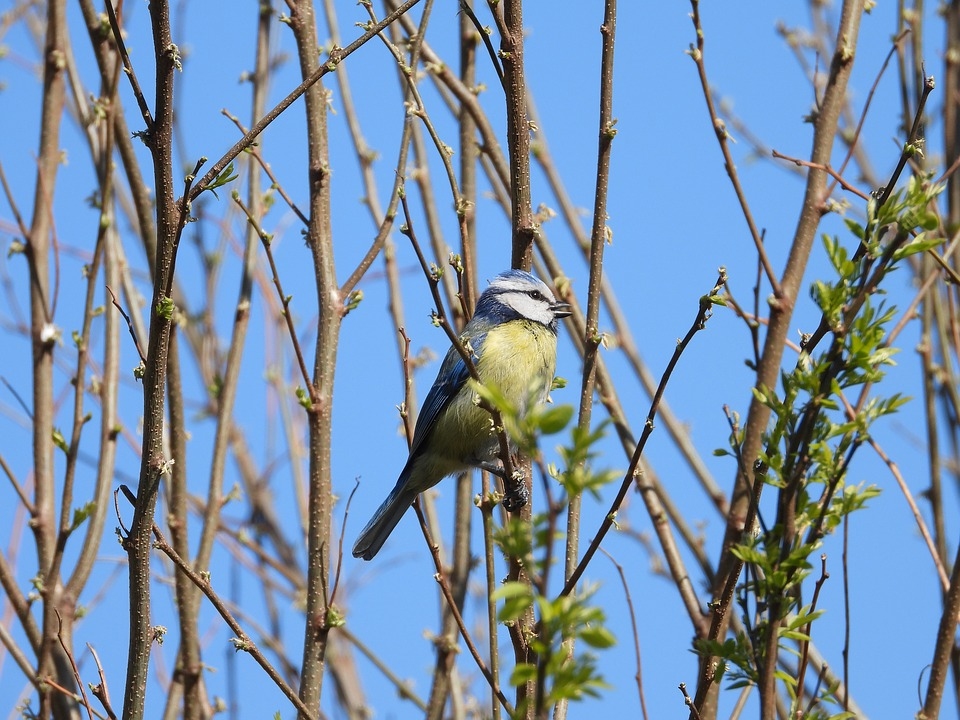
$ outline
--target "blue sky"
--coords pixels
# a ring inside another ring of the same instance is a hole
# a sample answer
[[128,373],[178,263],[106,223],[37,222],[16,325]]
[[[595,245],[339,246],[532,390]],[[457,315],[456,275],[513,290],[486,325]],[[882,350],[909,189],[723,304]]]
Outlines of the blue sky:
[[[688,3],[621,3],[616,54],[615,139],[608,216],[614,235],[605,267],[646,361],[658,376],[695,315],[699,296],[713,285],[718,265],[726,266],[736,298],[748,301],[755,274],[755,253],[725,172],[688,49],[694,38]],[[851,692],[867,715],[901,717],[915,712],[917,678],[931,657],[939,608],[936,576],[902,497],[882,463],[863,449],[848,480],[878,484],[884,493],[850,521]],[[360,481],[346,534],[348,544],[391,485],[406,456],[394,409],[403,394],[380,261],[361,285],[366,298],[343,324],[335,406],[333,470],[341,499]],[[775,27],[810,25],[804,3],[705,3],[706,63],[714,88],[767,146],[800,158],[809,154],[811,126],[802,122],[815,100],[808,80]],[[526,3],[528,80],[556,163],[588,228],[596,160],[597,74],[602,3]],[[438,604],[432,564],[411,513],[373,563],[345,559],[343,595],[352,631],[426,696]],[[200,155],[218,158],[238,136],[219,110],[225,107],[249,123],[249,85],[237,81],[251,66],[256,4],[212,1],[176,4],[174,39],[185,55],[178,110],[185,118],[178,161],[190,167]],[[742,362],[750,353],[748,330],[731,313],[719,310],[684,356],[665,396],[725,491],[734,477],[731,461],[710,454],[728,441],[723,405],[746,412],[751,377]],[[672,583],[650,573],[648,555],[636,542],[614,533],[603,546],[625,567],[639,623],[646,698],[652,717],[683,713],[677,683],[696,683],[696,664],[688,649],[692,632]],[[17,111],[0,113],[0,156],[22,212],[29,218],[39,105],[35,49],[18,26],[2,40],[10,52],[0,63],[3,102]],[[385,206],[403,117],[392,62],[384,47],[372,42],[346,61],[366,141],[378,152],[378,186]],[[790,169],[753,157],[750,143],[735,130],[733,150],[744,187],[776,269],[782,267],[800,208],[803,180]],[[265,363],[286,340],[267,335],[262,294],[255,302],[237,412],[255,457],[266,466],[284,447],[276,428],[276,405],[266,401]],[[85,604],[113,577],[76,638],[94,644],[105,663],[115,699],[120,699],[126,644],[126,574],[117,565],[122,553],[110,536],[102,543],[102,559]],[[342,112],[331,116],[334,226],[338,277],[345,279],[373,237]],[[620,642],[600,659],[610,692],[580,710],[637,712],[630,630],[622,588],[609,560],[598,556],[587,574]],[[77,126],[67,121],[62,136],[68,159],[61,169],[55,210],[61,244],[89,253],[98,217],[83,201],[95,187]],[[664,433],[656,432],[645,455],[716,558],[723,526]],[[267,217],[284,283],[306,337],[314,314],[309,259],[292,216],[279,206]],[[262,135],[262,149],[286,188],[303,207],[306,198],[302,106],[298,103]],[[900,141],[896,75],[892,66],[880,85],[862,135],[879,177],[887,177],[897,161]],[[920,406],[915,402],[877,429],[876,436],[902,469],[917,496],[927,486]],[[896,32],[893,3],[881,3],[863,22],[851,89],[854,110],[860,109]],[[442,355],[446,343],[427,318],[432,305],[404,237],[395,234],[398,262],[406,272],[405,303],[412,345]],[[815,641],[839,671],[844,626],[839,542],[830,538],[825,544],[831,576],[820,599],[827,613],[814,629]],[[481,280],[509,265],[509,227],[495,201],[485,194],[477,204]],[[5,295],[0,301],[1,375],[25,397],[29,397],[28,343],[10,327],[21,317]],[[22,479],[30,472],[29,429],[15,398],[0,389],[0,451]],[[223,343],[233,314],[243,222],[234,215],[221,227],[225,257],[216,308]],[[286,705],[249,658],[237,655],[238,678],[258,691],[244,694],[240,717],[263,717]],[[358,659],[363,682],[378,718],[418,717],[369,663]],[[230,633],[208,608],[204,627],[213,693],[223,694]],[[149,99],[150,45],[145,4],[128,3],[129,47]],[[631,425],[638,431],[650,403],[615,351],[606,353]],[[14,232],[6,203],[0,211],[0,267],[22,309],[28,306],[23,258],[5,258]],[[204,492],[214,425],[194,414],[189,455],[192,488]],[[60,327],[79,327],[80,258],[63,253]],[[584,301],[587,272],[559,219],[544,226]],[[454,63],[455,2],[437,3],[427,40]],[[889,383],[918,395],[915,331],[907,331]],[[288,58],[271,83],[271,106],[297,84],[290,33],[280,25],[274,36]],[[229,589],[233,561],[221,551],[213,567],[214,583],[241,604],[261,602],[248,579]],[[0,528],[14,528],[4,543],[30,545],[7,485],[0,493]],[[70,5],[71,32],[81,74],[91,91],[97,87],[78,12]],[[483,58],[479,70],[494,127],[504,127],[496,78]],[[130,381],[125,383],[120,406],[125,425],[136,439],[141,390]],[[0,698],[19,697],[26,684],[11,660],[0,655]],[[351,1],[336,4],[344,44],[358,35],[364,12]],[[272,479],[279,504],[294,525],[289,466],[281,463]],[[457,137],[438,95],[425,86],[425,102],[447,143]],[[940,26],[931,23],[925,56],[928,74],[942,75]],[[200,275],[196,250],[185,242],[178,269],[185,287],[194,288]],[[580,366],[568,337],[561,333],[558,374],[576,379]],[[594,532],[610,501],[585,500],[584,544]],[[909,274],[891,277],[890,299],[902,308],[914,297]],[[810,331],[820,316],[804,291],[792,325]],[[118,480],[130,483],[139,468],[136,453],[126,446],[118,457]],[[161,590],[156,596],[155,622],[175,627],[174,605]],[[650,533],[650,522],[633,494],[625,513],[634,528]],[[607,441],[599,464],[623,469],[628,462],[614,442]],[[533,177],[533,202],[556,206],[539,171]],[[132,233],[125,227],[124,245],[137,272],[146,266]],[[450,482],[438,486],[440,516],[449,522],[452,492]],[[169,641],[155,656],[160,671],[172,669],[176,645]],[[456,242],[453,212],[439,200],[447,243]],[[290,605],[285,633],[291,643],[299,642],[299,616]],[[928,130],[928,158],[938,158],[941,128],[935,122]],[[223,215],[229,192],[207,198],[205,213]],[[553,396],[558,403],[576,403],[577,381]],[[421,396],[437,371],[433,363],[416,376]],[[807,277],[823,276],[826,261],[818,248]],[[211,223],[201,226],[208,249],[222,241]],[[473,598],[466,622],[482,624],[482,606]],[[459,668],[471,682],[478,675],[464,652]],[[25,588],[32,573],[28,550],[20,567]],[[135,366],[135,351],[125,342],[123,368]],[[837,218],[827,218],[823,231],[843,233]],[[197,396],[199,376],[188,362],[188,380]],[[944,100],[940,88],[931,99],[934,116]],[[339,92],[332,83],[331,109],[339,110]],[[242,518],[243,508],[227,508],[227,517]],[[127,85],[122,86],[124,103],[134,108]]]

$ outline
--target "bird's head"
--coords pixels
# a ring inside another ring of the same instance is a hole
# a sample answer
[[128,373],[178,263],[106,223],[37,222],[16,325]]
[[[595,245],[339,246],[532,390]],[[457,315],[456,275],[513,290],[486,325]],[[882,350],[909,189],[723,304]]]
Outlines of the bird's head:
[[518,319],[524,319],[540,323],[556,331],[557,319],[571,315],[571,308],[569,304],[557,301],[551,290],[540,280],[531,274],[521,270],[508,270],[496,276],[478,300],[475,316],[501,322]]

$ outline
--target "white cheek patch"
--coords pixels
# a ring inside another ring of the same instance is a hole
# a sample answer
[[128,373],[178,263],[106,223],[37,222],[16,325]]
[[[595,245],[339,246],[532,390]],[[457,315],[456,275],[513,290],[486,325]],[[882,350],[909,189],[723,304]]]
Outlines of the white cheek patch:
[[542,299],[536,300],[525,293],[514,292],[500,294],[499,300],[506,306],[514,310],[523,317],[544,324],[548,324],[554,319],[553,314],[547,301]]

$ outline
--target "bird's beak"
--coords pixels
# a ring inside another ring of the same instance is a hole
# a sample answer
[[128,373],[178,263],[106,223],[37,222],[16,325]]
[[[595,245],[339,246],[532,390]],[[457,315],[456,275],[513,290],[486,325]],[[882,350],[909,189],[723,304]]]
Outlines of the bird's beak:
[[570,304],[562,302],[557,302],[551,305],[551,308],[556,318],[562,318],[570,316],[572,313],[572,308]]

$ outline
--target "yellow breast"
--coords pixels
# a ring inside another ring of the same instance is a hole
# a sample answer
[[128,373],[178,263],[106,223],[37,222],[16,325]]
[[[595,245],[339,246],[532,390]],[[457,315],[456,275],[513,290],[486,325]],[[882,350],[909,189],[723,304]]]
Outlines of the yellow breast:
[[[512,405],[523,415],[530,405],[542,402],[548,393],[555,371],[556,349],[556,335],[541,324],[523,320],[516,320],[498,326],[487,333],[477,364],[478,374],[485,385],[496,387]],[[431,445],[434,451],[429,461],[431,472],[440,475],[452,472],[459,466],[493,459],[499,449],[490,414],[476,404],[474,392],[463,391],[449,404],[434,430]]]
[[540,402],[546,397],[555,372],[556,350],[556,335],[541,324],[525,320],[515,320],[498,326],[487,333],[477,369],[483,383],[497,387],[512,404],[524,413],[529,399]]

